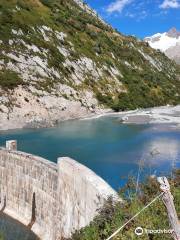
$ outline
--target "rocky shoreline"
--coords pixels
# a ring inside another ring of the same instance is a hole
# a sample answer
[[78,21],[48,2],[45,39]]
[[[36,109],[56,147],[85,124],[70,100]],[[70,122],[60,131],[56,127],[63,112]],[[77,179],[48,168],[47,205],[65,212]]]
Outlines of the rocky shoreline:
[[104,113],[108,111],[104,108],[99,106],[98,101],[94,97],[93,92],[87,91],[81,92],[78,96],[74,95],[70,96],[69,90],[67,87],[64,91],[64,95],[59,93],[59,95],[38,90],[34,88],[24,88],[20,86],[12,91],[7,93],[5,92],[0,98],[0,130],[4,130],[26,128],[35,128],[50,127],[54,126],[60,122],[65,120],[82,118]]
[[37,128],[44,128],[53,127],[63,121],[79,119],[91,118],[95,116],[99,116],[106,113],[107,111],[108,110],[99,109],[94,112],[89,111],[86,109],[81,109],[79,108],[77,112],[78,113],[70,112],[66,114],[68,115],[62,115],[58,117],[60,118],[52,118],[42,119],[40,115],[38,120],[38,116],[35,117],[28,120],[24,118],[21,119],[17,117],[18,118],[11,119],[1,118],[0,121],[0,131],[4,131],[8,130],[19,129],[26,128],[24,129]]
[[136,112],[127,114],[122,118],[122,122],[124,123],[135,124],[157,123],[169,123],[180,124],[180,105],[176,105],[178,106],[169,106],[150,108],[152,109],[137,110]]
[[105,116],[110,116],[119,117],[119,121],[122,123],[127,124],[140,124],[159,123],[169,123],[180,124],[180,105],[176,105],[178,106],[164,106],[151,108],[145,109],[139,109],[131,111],[121,112],[110,112],[96,115],[89,118],[87,118],[83,119],[83,120],[95,118],[99,118]]
[[[7,118],[7,114],[0,112],[0,131],[8,130],[12,129],[31,128],[43,128],[52,127],[63,121],[75,119],[85,120],[103,117],[108,116],[112,116],[119,117],[119,122],[126,124],[138,124],[161,123],[172,123],[180,125],[180,105],[174,106],[166,106],[144,109],[139,109],[131,111],[121,112],[114,112],[110,109],[101,108],[97,105],[92,109],[82,106],[80,102],[72,101],[66,101],[65,105],[66,105],[65,109],[58,108],[58,104],[52,103],[50,100],[49,104],[54,104],[53,107],[46,108],[42,106],[36,105],[31,104],[31,108],[29,110],[27,107],[19,108],[15,107],[9,118]],[[63,100],[57,98],[56,101],[61,100],[61,105]],[[27,110],[29,114],[24,114]]]

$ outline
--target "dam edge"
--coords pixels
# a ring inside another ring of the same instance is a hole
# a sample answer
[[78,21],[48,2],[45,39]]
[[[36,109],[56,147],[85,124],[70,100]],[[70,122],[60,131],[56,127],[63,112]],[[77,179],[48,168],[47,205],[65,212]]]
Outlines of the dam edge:
[[46,240],[55,240],[70,237],[73,232],[89,224],[97,214],[97,209],[102,207],[107,198],[111,197],[115,200],[120,200],[116,192],[102,179],[89,169],[76,161],[67,157],[58,158],[57,164],[51,162],[43,158],[26,153],[17,151],[17,145],[16,141],[7,141],[6,148],[0,147],[0,200],[1,198],[0,210],[27,226],[41,239]]

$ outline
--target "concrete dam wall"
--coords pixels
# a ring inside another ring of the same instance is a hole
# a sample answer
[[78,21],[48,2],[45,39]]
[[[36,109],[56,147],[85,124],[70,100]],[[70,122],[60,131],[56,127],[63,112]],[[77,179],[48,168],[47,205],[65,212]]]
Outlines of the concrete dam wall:
[[32,229],[32,230],[41,240],[57,240],[70,237],[71,233],[87,225],[94,218],[97,213],[97,209],[101,207],[106,199],[111,196],[117,201],[118,197],[115,191],[103,180],[88,168],[69,158],[59,158],[57,164],[51,162],[47,160],[27,153],[16,151],[16,142],[10,141],[6,143],[6,148],[0,148],[0,210]]

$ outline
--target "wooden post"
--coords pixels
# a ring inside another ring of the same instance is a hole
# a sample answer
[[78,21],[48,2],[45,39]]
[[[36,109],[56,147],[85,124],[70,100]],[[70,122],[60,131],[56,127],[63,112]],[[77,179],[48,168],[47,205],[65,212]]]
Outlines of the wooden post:
[[159,177],[157,179],[160,184],[160,188],[162,192],[164,192],[163,196],[162,194],[162,199],[166,207],[168,214],[169,221],[172,229],[173,231],[172,235],[174,239],[175,240],[180,240],[180,223],[178,219],[178,218],[174,204],[173,199],[173,197],[170,191],[170,186],[168,181],[166,177]]

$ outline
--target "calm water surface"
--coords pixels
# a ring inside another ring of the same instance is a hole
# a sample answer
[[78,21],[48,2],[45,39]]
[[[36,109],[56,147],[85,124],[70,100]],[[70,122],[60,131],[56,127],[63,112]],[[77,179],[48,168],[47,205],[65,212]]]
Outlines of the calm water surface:
[[0,132],[0,145],[4,144],[6,140],[13,139],[18,139],[18,149],[27,152],[35,154],[56,162],[58,157],[69,156],[92,169],[109,183],[113,187],[117,189],[123,185],[128,175],[132,175],[137,176],[139,162],[141,162],[144,170],[142,175],[151,174],[161,175],[162,174],[169,174],[173,166],[180,167],[180,128],[178,129],[176,125],[164,125],[160,124],[146,125],[129,125],[121,124],[117,116],[109,117],[105,116],[97,119],[67,121],[62,123],[56,128],[43,129],[17,130]]

